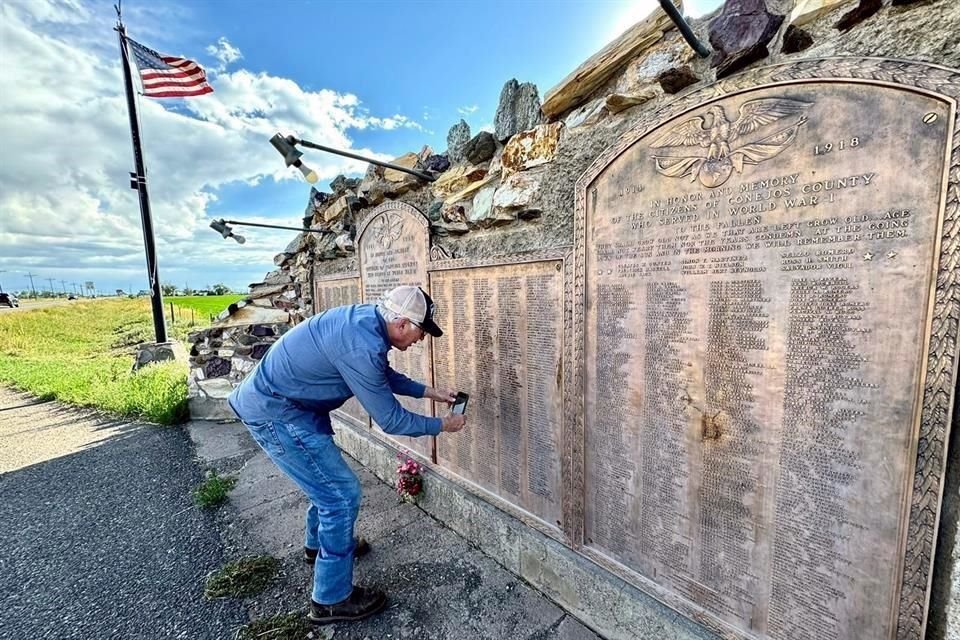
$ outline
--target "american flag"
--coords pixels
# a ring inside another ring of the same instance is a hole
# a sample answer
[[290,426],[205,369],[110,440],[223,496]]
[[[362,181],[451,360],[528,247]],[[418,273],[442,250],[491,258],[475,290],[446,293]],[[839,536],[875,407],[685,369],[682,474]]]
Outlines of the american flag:
[[174,56],[165,56],[128,38],[126,40],[140,74],[144,96],[157,98],[198,96],[213,92],[213,88],[207,83],[204,70],[194,61]]

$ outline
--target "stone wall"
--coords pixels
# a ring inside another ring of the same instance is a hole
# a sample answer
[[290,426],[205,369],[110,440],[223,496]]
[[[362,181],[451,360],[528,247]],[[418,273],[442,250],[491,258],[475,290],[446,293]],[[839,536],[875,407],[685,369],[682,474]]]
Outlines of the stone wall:
[[274,342],[291,327],[289,314],[283,310],[254,306],[249,299],[233,305],[222,313],[217,322],[209,328],[192,333],[187,337],[192,347],[189,354],[190,372],[188,381],[190,414],[195,419],[236,419],[226,402],[227,397],[236,385],[252,370]]

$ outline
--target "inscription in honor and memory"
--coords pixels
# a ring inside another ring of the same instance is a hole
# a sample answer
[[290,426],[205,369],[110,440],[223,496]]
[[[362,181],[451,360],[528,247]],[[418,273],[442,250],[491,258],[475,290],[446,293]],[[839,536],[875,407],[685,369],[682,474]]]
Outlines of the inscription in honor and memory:
[[900,573],[915,459],[915,436],[940,230],[941,195],[952,112],[945,102],[923,94],[874,85],[837,82],[767,87],[722,98],[668,121],[627,148],[587,186],[585,234],[585,542],[592,548],[749,639],[816,640],[896,637]]

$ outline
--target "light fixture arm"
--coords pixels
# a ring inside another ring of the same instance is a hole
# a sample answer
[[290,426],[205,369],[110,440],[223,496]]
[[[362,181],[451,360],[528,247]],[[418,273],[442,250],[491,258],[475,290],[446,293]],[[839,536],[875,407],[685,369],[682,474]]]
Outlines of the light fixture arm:
[[[427,182],[432,182],[436,180],[435,176],[417,170],[378,160],[353,153],[329,147],[291,136],[283,138],[278,133],[271,140],[277,150],[283,155],[288,166],[294,164],[293,160],[297,160],[301,154],[294,146],[298,145],[358,160],[386,168],[413,175]],[[281,147],[276,141],[279,137],[286,147]],[[297,154],[291,161],[290,150]]]

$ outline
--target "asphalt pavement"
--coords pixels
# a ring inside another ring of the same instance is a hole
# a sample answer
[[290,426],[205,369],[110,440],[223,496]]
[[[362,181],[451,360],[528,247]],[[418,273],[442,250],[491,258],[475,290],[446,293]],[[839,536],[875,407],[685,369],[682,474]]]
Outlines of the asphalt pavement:
[[205,601],[202,595],[205,576],[226,562],[215,516],[193,506],[189,493],[202,478],[189,438],[182,428],[130,422],[37,400],[28,395],[0,388],[0,640],[198,639],[233,638],[237,628],[248,620],[241,602],[235,600]]

